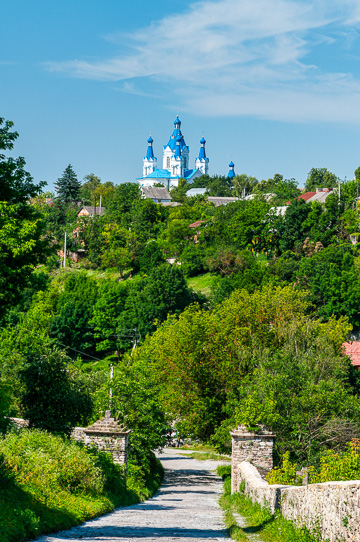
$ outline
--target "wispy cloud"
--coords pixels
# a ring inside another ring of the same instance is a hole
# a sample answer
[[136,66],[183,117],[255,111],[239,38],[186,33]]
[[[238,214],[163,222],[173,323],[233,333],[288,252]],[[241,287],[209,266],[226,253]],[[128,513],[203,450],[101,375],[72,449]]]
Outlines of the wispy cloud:
[[360,122],[360,117],[352,109],[357,106],[360,96],[360,81],[331,63],[317,62],[319,49],[335,48],[340,56],[358,38],[354,27],[360,20],[360,0],[334,0],[330,3],[324,0],[209,0],[194,3],[185,12],[164,18],[130,36],[120,35],[109,38],[113,44],[123,44],[124,48],[110,59],[89,61],[79,60],[47,63],[47,68],[74,77],[108,81],[123,81],[123,90],[141,95],[149,95],[145,85],[140,89],[131,83],[134,78],[150,79],[153,87],[157,82],[159,89],[164,85],[172,87],[177,104],[182,101],[182,109],[206,115],[249,115],[281,120],[335,120],[341,122]]

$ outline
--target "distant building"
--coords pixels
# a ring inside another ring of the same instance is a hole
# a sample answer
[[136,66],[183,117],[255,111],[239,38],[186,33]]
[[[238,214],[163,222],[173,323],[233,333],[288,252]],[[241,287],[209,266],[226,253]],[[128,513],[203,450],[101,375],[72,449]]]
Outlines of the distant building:
[[83,206],[78,213],[78,217],[84,216],[87,217],[99,216],[103,216],[105,212],[105,208],[104,207],[94,206]]
[[171,203],[172,199],[170,194],[167,188],[163,187],[145,186],[140,188],[141,192],[144,199],[150,199],[156,203]]
[[205,146],[206,142],[204,136],[200,141],[200,149],[199,154],[195,161],[195,168],[191,170],[189,159],[189,148],[186,144],[181,129],[181,122],[178,115],[174,122],[174,130],[168,142],[163,148],[163,160],[162,169],[157,168],[157,159],[154,154],[153,147],[153,138],[150,136],[148,140],[148,146],[146,155],[143,160],[143,176],[138,179],[140,187],[150,187],[157,183],[161,183],[167,188],[177,187],[180,178],[183,178],[190,182],[194,179],[204,174],[208,174],[209,164],[209,160],[206,155]]
[[192,188],[186,192],[186,197],[193,197],[205,195],[207,191],[207,188]]
[[[333,193],[333,189],[331,188],[316,188],[316,191],[305,192],[305,193],[297,197],[297,200],[303,199],[306,203],[311,203],[315,201],[319,202],[320,203],[325,203],[326,200],[329,195]],[[291,201],[288,201],[287,204],[291,204]]]
[[235,176],[235,173],[234,168],[235,166],[232,160],[229,164],[229,170],[228,175],[227,177],[232,180]]
[[235,197],[215,197],[209,196],[208,199],[208,201],[213,203],[215,207],[226,205],[229,203],[231,203],[239,200],[241,198]]
[[346,342],[342,344],[345,348],[345,352],[347,356],[351,359],[351,363],[354,367],[359,368],[360,366],[360,342],[354,341],[350,342]]

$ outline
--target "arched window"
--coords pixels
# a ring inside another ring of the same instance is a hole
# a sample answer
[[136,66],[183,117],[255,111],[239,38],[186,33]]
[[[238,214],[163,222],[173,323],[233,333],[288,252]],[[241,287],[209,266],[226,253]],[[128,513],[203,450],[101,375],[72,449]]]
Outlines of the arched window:
[[168,155],[167,160],[167,169],[171,168],[170,167],[170,158]]

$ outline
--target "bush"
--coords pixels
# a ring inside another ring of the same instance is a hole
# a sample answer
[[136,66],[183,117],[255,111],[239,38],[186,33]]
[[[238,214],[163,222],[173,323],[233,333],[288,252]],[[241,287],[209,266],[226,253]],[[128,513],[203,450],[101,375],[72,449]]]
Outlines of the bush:
[[319,472],[316,472],[314,468],[311,468],[310,473],[310,477],[311,483],[318,483],[330,481],[360,480],[360,440],[353,438],[348,445],[346,452],[335,453],[334,451],[330,450],[324,453],[320,459],[320,467]]
[[19,432],[12,432],[0,439],[0,542],[21,542],[40,534],[69,528],[86,520],[111,511],[117,506],[133,504],[150,496],[157,490],[162,476],[158,463],[153,464],[154,469],[146,481],[136,480],[131,475],[127,485],[123,466],[114,464],[111,455],[93,448],[89,449],[74,441],[39,430],[23,430]]
[[290,453],[288,450],[282,457],[282,467],[276,467],[270,471],[266,478],[267,482],[270,484],[293,485],[302,485],[302,477],[296,474],[297,464],[290,462]]
[[92,414],[92,403],[89,395],[82,384],[70,375],[67,363],[69,360],[63,352],[50,347],[43,355],[29,355],[29,364],[20,371],[20,378],[24,387],[22,398],[24,418],[29,420],[30,427],[35,427],[57,433],[69,434],[75,425],[84,421]]

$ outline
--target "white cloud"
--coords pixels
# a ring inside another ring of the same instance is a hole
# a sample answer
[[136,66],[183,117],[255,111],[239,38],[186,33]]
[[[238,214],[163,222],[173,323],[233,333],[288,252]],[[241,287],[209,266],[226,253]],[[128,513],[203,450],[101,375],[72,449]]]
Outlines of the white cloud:
[[59,63],[49,62],[46,68],[75,77],[108,81],[123,81],[123,91],[147,95],[147,88],[133,87],[133,78],[150,78],[160,89],[163,85],[172,87],[176,102],[182,101],[182,109],[208,115],[250,115],[282,120],[331,120],[360,122],[356,114],[351,116],[350,110],[360,98],[360,84],[349,74],[338,73],[338,69],[330,70],[328,66],[320,65],[313,60],[319,48],[348,46],[358,37],[352,26],[360,20],[360,0],[334,0],[329,7],[329,1],[285,0],[208,0],[194,3],[183,13],[164,18],[130,36],[110,36],[114,45],[122,40],[127,52],[120,52],[110,59],[93,61],[74,60]]

